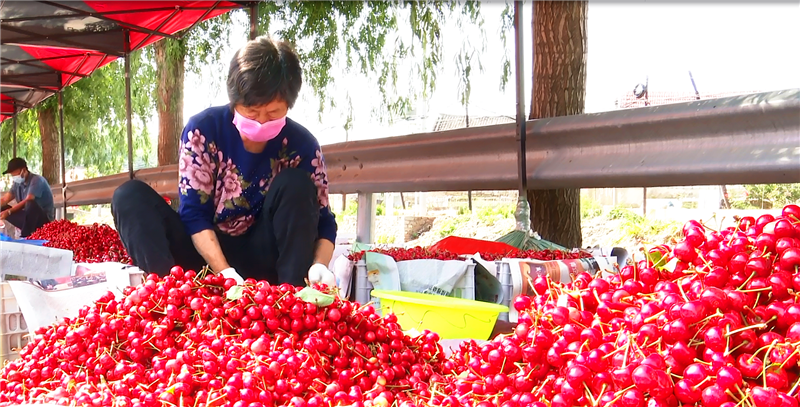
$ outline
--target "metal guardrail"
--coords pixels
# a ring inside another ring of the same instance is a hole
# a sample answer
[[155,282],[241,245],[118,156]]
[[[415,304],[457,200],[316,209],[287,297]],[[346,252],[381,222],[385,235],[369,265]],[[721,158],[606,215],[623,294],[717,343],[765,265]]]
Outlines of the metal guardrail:
[[[529,121],[527,125],[528,188],[544,189],[553,188],[647,187],[662,186],[800,182],[800,88],[780,91],[659,106]],[[323,148],[328,168],[331,193],[491,190],[515,190],[517,178],[515,124],[506,124],[327,145]],[[114,189],[128,178],[126,173],[67,184],[68,205],[109,203]],[[135,171],[135,177],[153,186],[160,194],[174,197],[177,192],[177,165]],[[57,204],[61,204],[60,186],[53,186]]]

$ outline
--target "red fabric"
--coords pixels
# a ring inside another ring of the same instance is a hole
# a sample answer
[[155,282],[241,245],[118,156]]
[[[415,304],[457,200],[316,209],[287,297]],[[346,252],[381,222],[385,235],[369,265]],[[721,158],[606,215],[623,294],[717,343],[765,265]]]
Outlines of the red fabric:
[[89,51],[74,49],[57,48],[30,46],[19,46],[26,52],[43,63],[59,71],[66,72],[61,74],[63,87],[69,86],[79,80],[81,76],[73,75],[70,73],[76,73],[82,75],[89,75],[97,68],[101,67],[113,61],[116,57]]
[[[87,5],[98,12],[104,13],[107,18],[168,34],[174,34],[193,25],[198,20],[205,15],[204,19],[212,18],[226,13],[230,11],[229,7],[242,7],[234,3],[228,2],[220,2],[215,9],[205,14],[208,9],[214,7],[217,2],[211,1],[176,1],[132,1],[128,2],[116,1],[85,1]],[[130,33],[131,50],[138,49],[157,41],[163,37],[135,30]],[[181,9],[186,7],[199,8],[190,10]],[[148,10],[139,12],[130,12],[133,10]]]
[[504,254],[518,250],[512,246],[501,242],[489,241],[454,236],[450,236],[443,239],[430,247],[434,250],[446,250],[461,255],[468,255],[478,253]]
[[15,113],[14,109],[13,98],[4,94],[0,95],[0,115],[2,115],[2,119],[1,122],[9,117]]

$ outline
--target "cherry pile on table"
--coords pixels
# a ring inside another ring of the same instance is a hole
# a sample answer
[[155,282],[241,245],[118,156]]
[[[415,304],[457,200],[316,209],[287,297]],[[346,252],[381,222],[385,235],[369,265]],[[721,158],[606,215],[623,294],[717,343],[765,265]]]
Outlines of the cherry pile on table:
[[[545,261],[552,260],[579,259],[592,256],[584,251],[569,252],[558,250],[529,250],[525,251],[519,250],[510,250],[503,253],[492,253],[484,252],[480,253],[481,258],[490,261],[500,260],[506,258],[532,259]],[[402,261],[424,259],[451,260],[459,260],[462,256],[447,250],[436,250],[426,247],[420,247],[416,247],[407,249],[403,248],[374,248],[369,251],[390,256],[396,261]],[[349,253],[348,258],[352,261],[358,261],[362,259],[366,251]]]
[[412,396],[430,397],[429,385],[444,380],[436,374],[442,361],[438,335],[428,332],[414,338],[404,335],[393,314],[381,319],[370,305],[359,306],[319,291],[250,280],[242,287],[211,273],[201,275],[175,267],[163,280],[151,274],[141,286],[128,289],[119,301],[109,292],[92,307],[81,308],[79,316],[37,331],[34,340],[20,352],[21,359],[10,362],[0,373],[0,404],[37,403],[74,404],[92,406],[221,406],[250,407],[284,405],[311,407],[354,404],[383,407],[410,400]]
[[780,216],[742,217],[735,226],[717,231],[693,220],[683,225],[683,239],[672,247],[661,245],[646,251],[646,259],[624,266],[619,272],[600,276],[577,274],[569,285],[554,282],[543,276],[531,281],[535,297],[520,296],[513,301],[520,320],[514,332],[483,343],[467,341],[450,357],[444,359],[437,334],[426,331],[413,338],[404,334],[393,315],[379,317],[371,306],[342,301],[322,287],[300,289],[248,280],[242,288],[218,276],[175,268],[165,279],[149,276],[144,284],[127,290],[120,300],[108,293],[93,306],[82,309],[77,317],[38,331],[34,339],[0,373],[0,405],[43,403],[130,407],[173,406],[409,407],[416,406],[469,407],[689,407],[799,407],[800,387],[800,206],[788,205]]
[[537,296],[516,298],[514,306],[519,312],[519,323],[514,334],[500,337],[479,346],[469,341],[445,364],[454,379],[436,389],[430,403],[443,406],[560,407],[585,406],[660,407],[694,406],[717,407],[797,407],[800,396],[800,303],[800,207],[789,205],[777,219],[770,215],[740,218],[737,226],[716,232],[692,220],[683,227],[684,239],[672,248],[660,246],[648,251],[648,259],[623,268],[620,273],[606,278],[594,278],[586,273],[576,276],[571,284],[563,285],[539,276],[532,284]]
[[27,238],[31,240],[48,240],[43,246],[73,251],[73,261],[78,262],[90,263],[107,262],[116,262],[130,264],[131,260],[122,243],[116,230],[105,224],[82,225],[66,220],[56,220],[43,226]]

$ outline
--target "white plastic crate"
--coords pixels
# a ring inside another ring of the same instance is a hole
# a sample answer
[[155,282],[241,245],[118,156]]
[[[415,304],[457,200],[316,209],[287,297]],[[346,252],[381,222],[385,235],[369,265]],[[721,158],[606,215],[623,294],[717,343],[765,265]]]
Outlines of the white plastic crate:
[[19,350],[27,344],[30,339],[27,325],[8,282],[0,282],[0,294],[2,297],[0,305],[0,367],[7,361],[13,360],[19,358]]
[[[361,259],[356,264],[356,274],[354,290],[355,290],[355,301],[364,304],[369,302],[373,302],[376,309],[380,309],[380,303],[378,298],[370,296],[373,289],[373,285],[368,279],[368,272],[365,259]],[[456,283],[450,297],[475,300],[475,271],[476,263],[472,260],[466,260],[467,264],[467,269],[465,273]]]

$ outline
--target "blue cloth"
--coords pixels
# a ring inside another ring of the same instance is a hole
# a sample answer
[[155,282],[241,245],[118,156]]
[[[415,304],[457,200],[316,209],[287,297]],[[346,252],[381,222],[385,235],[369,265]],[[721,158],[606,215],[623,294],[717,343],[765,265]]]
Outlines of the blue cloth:
[[182,134],[179,158],[179,191],[181,195],[179,214],[187,232],[192,235],[201,231],[215,228],[224,233],[235,236],[244,234],[254,222],[261,211],[271,181],[283,168],[296,167],[308,171],[309,177],[316,185],[320,207],[319,237],[335,243],[337,228],[335,218],[328,205],[328,182],[324,161],[318,141],[308,130],[287,117],[286,125],[275,139],[269,141],[261,153],[252,153],[245,150],[240,134],[232,122],[233,114],[229,105],[209,108],[190,119]]
[[12,194],[17,202],[24,200],[29,194],[33,194],[35,202],[39,205],[52,222],[55,218],[55,212],[53,196],[50,186],[45,178],[40,175],[29,173],[29,176],[21,183],[14,183],[11,189]]

